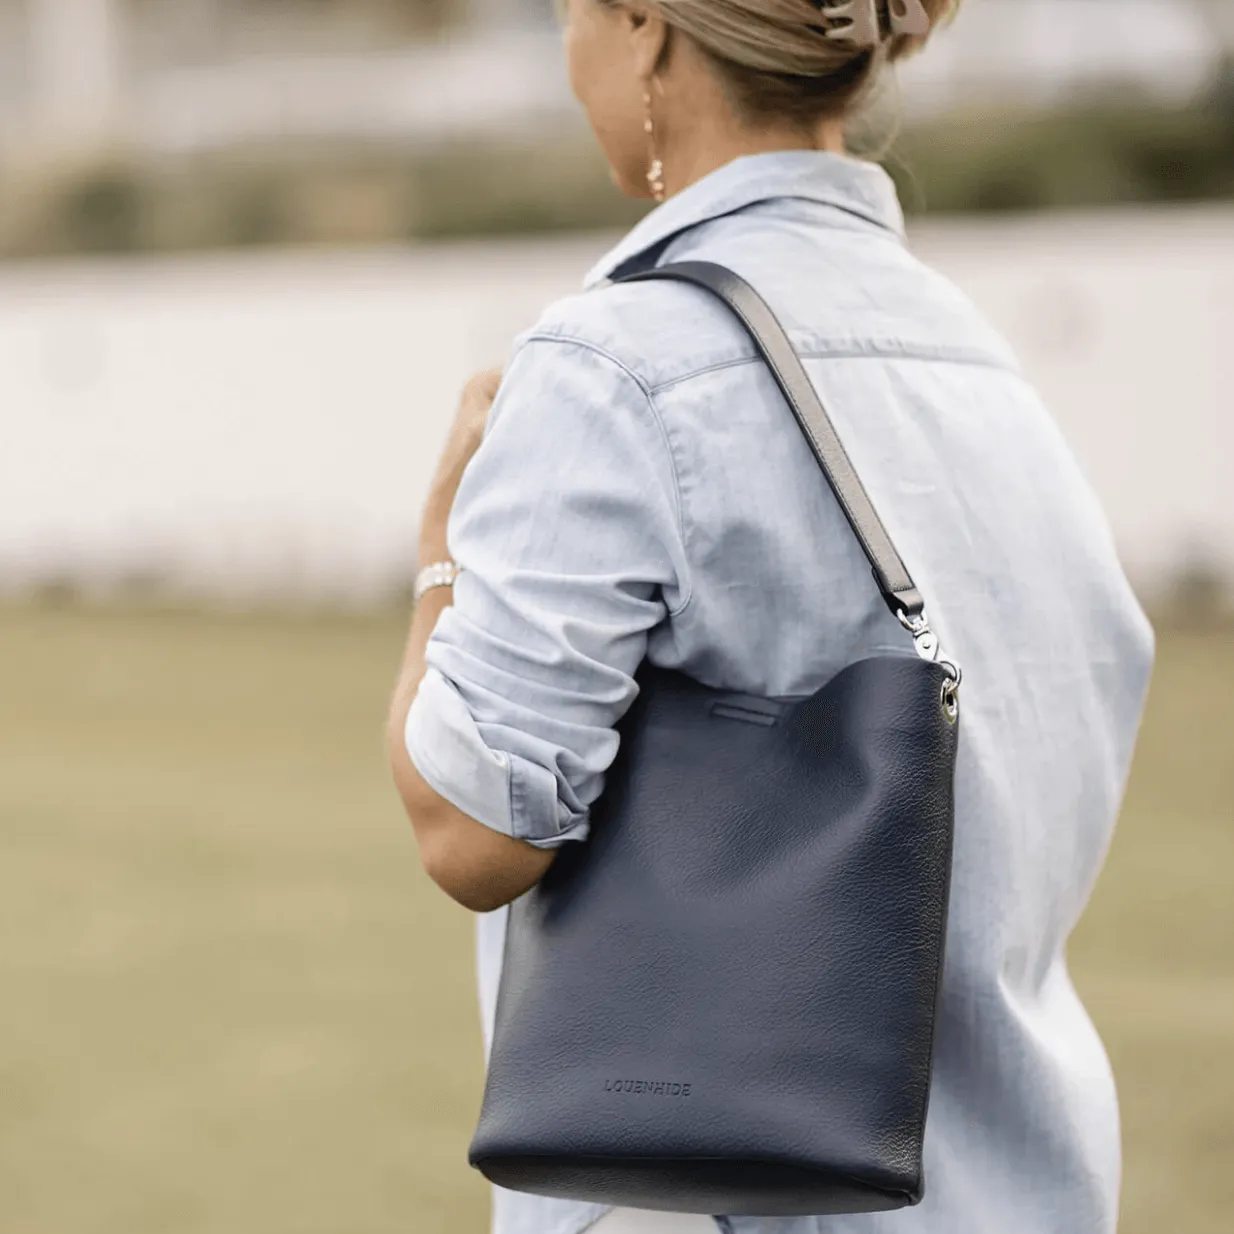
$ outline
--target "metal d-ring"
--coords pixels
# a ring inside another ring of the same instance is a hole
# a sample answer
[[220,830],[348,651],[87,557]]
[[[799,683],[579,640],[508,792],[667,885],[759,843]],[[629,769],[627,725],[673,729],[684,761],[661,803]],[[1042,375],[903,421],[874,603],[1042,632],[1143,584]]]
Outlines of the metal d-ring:
[[958,680],[948,678],[941,687],[940,700],[944,716],[951,724],[955,724],[958,720],[959,715]]

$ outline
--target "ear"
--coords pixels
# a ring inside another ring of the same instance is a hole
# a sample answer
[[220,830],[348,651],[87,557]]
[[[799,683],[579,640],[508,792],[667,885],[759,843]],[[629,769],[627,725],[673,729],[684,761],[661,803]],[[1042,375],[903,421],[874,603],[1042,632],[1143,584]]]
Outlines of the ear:
[[661,65],[665,55],[669,33],[668,25],[656,9],[644,5],[637,0],[622,7],[633,59],[633,65],[636,75],[641,81],[649,82]]

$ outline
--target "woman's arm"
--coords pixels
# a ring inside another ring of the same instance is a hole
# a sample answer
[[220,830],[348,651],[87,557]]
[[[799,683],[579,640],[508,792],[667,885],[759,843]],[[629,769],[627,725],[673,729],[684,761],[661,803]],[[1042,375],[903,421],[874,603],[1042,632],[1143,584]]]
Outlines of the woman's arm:
[[[475,912],[489,911],[506,904],[535,885],[551,865],[555,853],[502,834],[468,816],[434,790],[419,773],[408,754],[404,738],[408,713],[425,671],[425,649],[441,613],[452,604],[453,587],[430,588],[415,607],[403,661],[390,709],[387,730],[387,747],[395,783],[414,829],[422,862],[429,876],[456,901]],[[500,374],[486,371],[467,385],[422,516],[418,561],[425,564],[448,559],[446,527],[462,473],[482,439],[484,423],[499,386]]]
[[425,564],[449,555],[462,568],[451,593],[429,591],[415,619],[390,718],[390,759],[429,873],[455,899],[473,909],[494,909],[530,889],[548,870],[557,847],[587,839],[591,811],[619,745],[618,722],[639,693],[635,673],[646,653],[650,631],[688,597],[687,566],[674,462],[665,428],[644,384],[609,353],[580,340],[532,332],[517,347],[491,410],[483,383],[471,385],[425,513],[421,554]]

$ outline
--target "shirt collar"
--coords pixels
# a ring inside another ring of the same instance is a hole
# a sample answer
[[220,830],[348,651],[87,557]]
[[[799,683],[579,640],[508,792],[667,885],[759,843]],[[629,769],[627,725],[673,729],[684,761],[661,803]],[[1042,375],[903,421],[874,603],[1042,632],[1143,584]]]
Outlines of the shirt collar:
[[816,150],[788,150],[742,156],[708,174],[651,211],[588,273],[583,284],[587,289],[644,265],[653,265],[657,254],[675,235],[698,224],[774,198],[803,198],[826,204],[904,237],[904,218],[893,182],[881,166],[847,156]]

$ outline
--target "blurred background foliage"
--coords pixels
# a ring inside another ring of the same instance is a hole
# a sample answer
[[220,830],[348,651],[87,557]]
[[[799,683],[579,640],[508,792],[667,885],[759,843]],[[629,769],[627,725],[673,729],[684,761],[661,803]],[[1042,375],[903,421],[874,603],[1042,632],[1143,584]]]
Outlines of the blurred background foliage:
[[[0,173],[0,258],[48,254],[161,252],[274,244],[360,244],[625,227],[642,215],[646,206],[617,196],[593,141],[576,116],[555,115],[547,121],[424,139],[298,137],[230,143],[154,158],[105,146],[83,156]],[[908,213],[982,213],[1234,199],[1234,57],[1225,55],[1201,89],[1169,104],[1133,80],[1074,90],[1052,106],[983,99],[914,121],[895,98],[862,126],[855,147],[880,159],[898,183]],[[394,6],[407,30],[422,33],[450,25],[457,13],[446,0],[432,0],[424,6]]]
[[[303,150],[261,148],[146,167],[114,161],[76,169],[39,186],[0,226],[0,249],[7,255],[140,252],[287,243],[357,243],[623,227],[637,219],[645,208],[615,195],[602,160],[585,134],[569,130],[549,146],[483,141],[404,153],[318,146]],[[910,213],[994,212],[1104,205],[1113,200],[1140,203],[1234,198],[1234,96],[1175,110],[1105,103],[1049,114],[959,116],[902,132],[884,158]]]
[[[53,174],[25,180],[0,205],[0,256],[190,250],[272,244],[362,244],[490,235],[542,234],[626,227],[647,209],[616,194],[592,138],[581,126],[562,121],[554,131],[413,144],[319,140],[249,145],[151,161],[114,157],[58,166]],[[903,127],[888,140],[889,120],[876,121],[856,142],[876,153],[896,181],[909,214],[983,213],[1234,199],[1234,61],[1229,61],[1199,96],[1175,107],[1129,90],[1105,91],[1057,109],[974,107]]]
[[1145,98],[1097,98],[1084,105],[1057,111],[1017,114],[976,111],[952,116],[933,125],[905,130],[886,159],[909,211],[937,213],[1013,211],[1204,200],[1234,199],[1234,69],[1231,65],[1194,105],[1166,109]]

